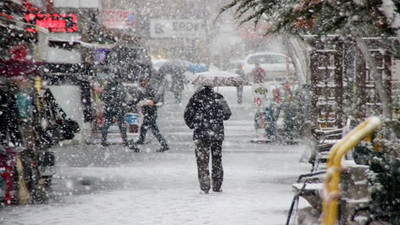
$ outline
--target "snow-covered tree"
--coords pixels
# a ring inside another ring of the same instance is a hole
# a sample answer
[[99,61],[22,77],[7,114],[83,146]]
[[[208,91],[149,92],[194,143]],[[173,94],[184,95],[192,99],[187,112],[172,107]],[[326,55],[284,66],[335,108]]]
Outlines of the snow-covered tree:
[[[285,0],[281,1],[273,0],[234,0],[221,9],[221,13],[231,8],[235,10],[235,18],[242,23],[249,21],[257,22],[264,19],[272,25],[268,33],[287,33],[292,35],[311,34],[323,36],[330,34],[340,35],[344,37],[352,36],[369,67],[371,73],[374,77],[376,88],[383,104],[383,119],[391,119],[389,103],[376,63],[362,37],[369,36],[387,37],[396,35],[400,43],[400,0]],[[399,160],[392,157],[375,157],[370,155],[376,153],[367,149],[365,156],[369,159],[373,159],[370,169],[372,175],[369,180],[372,187],[371,192],[370,211],[380,220],[389,221],[393,224],[398,224],[400,220],[398,215],[400,194],[398,190],[400,180],[399,171]],[[389,143],[395,139],[385,135],[386,139],[385,145],[391,147],[396,145]]]
[[235,18],[242,23],[249,21],[253,21],[256,23],[261,20],[265,20],[270,23],[272,27],[268,31],[272,33],[283,32],[294,34],[301,34],[308,33],[324,35],[325,34],[349,34],[349,30],[356,28],[364,34],[372,35],[375,34],[392,34],[400,28],[399,23],[400,3],[398,0],[341,0],[334,1],[330,0],[285,0],[281,1],[271,0],[234,0],[222,8],[221,13],[232,8],[235,12]]
[[235,11],[235,18],[242,23],[250,21],[257,23],[261,20],[267,21],[271,26],[267,33],[282,33],[294,35],[311,34],[322,35],[333,34],[346,36],[350,35],[354,37],[366,61],[371,68],[371,72],[375,78],[377,89],[383,103],[383,113],[384,118],[390,118],[390,111],[388,98],[384,90],[381,77],[377,75],[377,68],[374,61],[367,48],[361,36],[390,36],[396,34],[400,37],[400,0],[295,0],[285,0],[281,1],[273,0],[234,0],[221,9],[221,13],[231,9]]

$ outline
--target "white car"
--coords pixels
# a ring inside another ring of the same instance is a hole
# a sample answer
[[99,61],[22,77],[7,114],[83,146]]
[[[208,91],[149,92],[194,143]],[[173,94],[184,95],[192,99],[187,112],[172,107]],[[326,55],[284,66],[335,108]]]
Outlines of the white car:
[[265,81],[278,80],[284,80],[286,77],[294,75],[294,67],[291,59],[284,54],[272,52],[256,52],[258,53],[253,53],[246,56],[243,63],[243,70],[247,76],[252,77],[251,71],[255,68],[255,63],[259,63],[261,68],[263,68],[266,72],[266,76]]

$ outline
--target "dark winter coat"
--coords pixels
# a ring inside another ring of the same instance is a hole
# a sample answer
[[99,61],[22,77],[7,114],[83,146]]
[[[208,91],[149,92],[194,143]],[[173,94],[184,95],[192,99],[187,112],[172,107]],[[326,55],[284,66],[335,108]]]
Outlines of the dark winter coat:
[[184,114],[184,119],[186,124],[190,129],[194,129],[193,140],[212,141],[224,141],[224,127],[223,120],[228,120],[231,115],[231,111],[224,98],[221,94],[214,92],[212,88],[208,87],[204,87],[193,95],[189,101],[186,107]]
[[123,111],[123,105],[126,101],[126,93],[123,85],[117,82],[113,82],[108,84],[102,92],[101,95],[101,99],[105,104],[105,111],[111,113],[119,113]]
[[147,100],[151,100],[155,103],[154,104],[153,106],[142,106],[142,112],[144,116],[148,116],[155,115],[157,112],[157,108],[156,104],[163,101],[163,94],[159,93],[157,88],[151,84],[149,83],[142,91],[138,93],[138,96],[130,103],[135,105],[137,104],[141,101],[147,99]]

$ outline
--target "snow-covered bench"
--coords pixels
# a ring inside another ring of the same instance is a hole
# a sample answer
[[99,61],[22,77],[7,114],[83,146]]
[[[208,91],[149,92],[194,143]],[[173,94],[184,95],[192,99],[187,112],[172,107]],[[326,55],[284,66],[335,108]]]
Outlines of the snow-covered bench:
[[329,152],[333,145],[341,139],[343,135],[343,128],[323,128],[319,129],[314,129],[312,132],[316,142],[316,146],[314,154],[310,157],[310,160],[309,160],[312,165],[312,167],[311,171],[317,171],[321,169],[324,169],[326,167],[320,167],[321,162],[322,163],[326,163],[327,161]]

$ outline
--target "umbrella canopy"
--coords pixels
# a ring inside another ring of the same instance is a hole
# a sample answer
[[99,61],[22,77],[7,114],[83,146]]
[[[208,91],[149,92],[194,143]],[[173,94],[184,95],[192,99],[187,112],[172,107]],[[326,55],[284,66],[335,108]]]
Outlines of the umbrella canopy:
[[153,66],[157,69],[158,67],[158,71],[171,73],[171,71],[177,71],[181,73],[184,72],[188,71],[192,73],[195,73],[204,72],[208,70],[206,66],[201,64],[198,64],[183,60],[178,59],[175,59],[171,60],[158,60],[153,63]]
[[211,87],[220,86],[234,86],[247,85],[248,81],[243,78],[239,75],[234,73],[223,71],[206,71],[208,72],[196,73],[197,77],[194,79],[192,83],[194,84],[206,86],[213,86]]
[[181,75],[188,70],[187,66],[184,63],[184,62],[176,60],[170,60],[162,65],[159,69],[159,73],[166,74],[176,75]]

